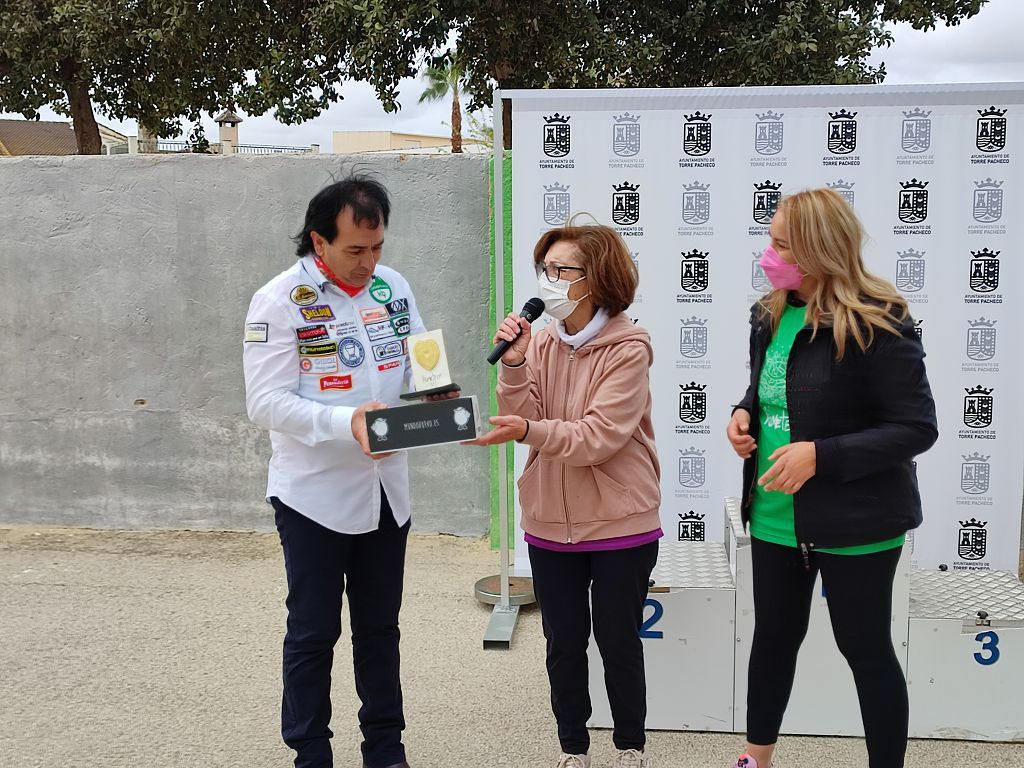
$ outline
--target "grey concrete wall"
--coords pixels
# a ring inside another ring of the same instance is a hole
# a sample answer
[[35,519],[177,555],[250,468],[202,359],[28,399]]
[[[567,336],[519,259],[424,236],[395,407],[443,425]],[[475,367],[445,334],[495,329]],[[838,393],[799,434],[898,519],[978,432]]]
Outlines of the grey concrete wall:
[[[429,328],[444,328],[454,377],[487,408],[488,299],[487,172],[482,156],[288,157],[138,156],[3,159],[0,169],[0,522],[127,528],[266,529],[273,518],[263,499],[269,446],[267,435],[246,420],[241,365],[241,329],[252,292],[295,260],[289,237],[300,227],[308,199],[348,162],[379,174],[393,195],[394,210],[383,259],[408,277]],[[451,446],[411,452],[415,527],[420,531],[480,535],[488,525],[487,451]]]

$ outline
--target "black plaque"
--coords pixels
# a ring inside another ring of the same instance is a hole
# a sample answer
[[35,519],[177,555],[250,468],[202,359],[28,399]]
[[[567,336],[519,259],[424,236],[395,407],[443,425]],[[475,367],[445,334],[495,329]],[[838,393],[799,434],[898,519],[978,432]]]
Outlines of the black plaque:
[[372,453],[388,452],[413,448],[472,440],[478,436],[479,418],[476,395],[457,398],[419,403],[366,412],[365,416],[370,449]]

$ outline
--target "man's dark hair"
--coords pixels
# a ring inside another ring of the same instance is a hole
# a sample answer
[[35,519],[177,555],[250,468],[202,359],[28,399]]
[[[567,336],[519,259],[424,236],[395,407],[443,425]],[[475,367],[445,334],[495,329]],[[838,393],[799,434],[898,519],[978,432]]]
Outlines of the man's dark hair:
[[315,231],[329,242],[333,242],[337,235],[337,217],[346,208],[351,208],[356,224],[366,224],[374,228],[382,224],[387,228],[390,211],[390,199],[386,188],[378,181],[364,174],[354,173],[329,185],[318,192],[309,203],[301,231],[293,238],[297,245],[296,255],[303,256],[314,252],[311,233]]

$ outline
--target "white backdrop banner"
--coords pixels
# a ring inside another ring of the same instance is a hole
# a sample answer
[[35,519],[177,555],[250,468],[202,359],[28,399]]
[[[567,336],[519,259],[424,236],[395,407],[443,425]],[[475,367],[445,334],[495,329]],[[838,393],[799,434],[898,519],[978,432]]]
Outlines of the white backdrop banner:
[[[1024,282],[1021,248],[1024,237],[1024,83],[935,86],[846,86],[584,91],[512,91],[501,94],[513,101],[513,244],[514,306],[536,294],[531,249],[541,233],[581,211],[621,232],[639,268],[640,290],[628,314],[650,332],[656,354],[651,380],[656,436],[662,469],[662,522],[668,538],[720,541],[723,496],[740,494],[741,466],[724,437],[725,425],[748,380],[748,308],[768,286],[756,260],[768,242],[768,223],[781,195],[807,188],[829,185],[853,204],[869,235],[864,254],[870,270],[894,282],[908,299],[928,356],[927,364],[938,412],[940,441],[917,461],[926,522],[915,534],[914,563],[918,568],[1017,570],[1024,473],[1024,409],[1020,395],[1024,369],[1019,349]],[[525,546],[516,547],[516,569],[528,572]],[[527,451],[517,446],[516,473],[521,473]]]

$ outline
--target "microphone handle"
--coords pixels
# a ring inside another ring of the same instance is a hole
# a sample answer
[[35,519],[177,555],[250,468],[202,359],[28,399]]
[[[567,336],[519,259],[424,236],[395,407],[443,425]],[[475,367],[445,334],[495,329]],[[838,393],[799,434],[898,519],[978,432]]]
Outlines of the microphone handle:
[[496,364],[512,344],[513,342],[503,339],[501,339],[495,346],[487,358],[487,362],[492,365]]

